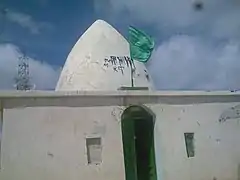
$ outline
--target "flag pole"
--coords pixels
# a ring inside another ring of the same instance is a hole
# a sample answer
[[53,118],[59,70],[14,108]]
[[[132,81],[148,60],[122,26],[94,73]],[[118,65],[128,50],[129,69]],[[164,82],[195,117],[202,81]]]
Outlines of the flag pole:
[[[129,50],[130,50],[130,70],[131,72],[130,72],[130,78],[131,78],[131,87],[134,87],[134,81],[133,81],[133,64],[134,62],[133,62],[133,59],[132,56],[131,56],[132,54],[131,54],[131,45],[129,41]],[[130,37],[130,36],[129,36]],[[130,39],[130,38],[129,39]]]
[[131,87],[134,87],[133,74],[133,59],[131,57],[131,66],[130,64],[131,68]]

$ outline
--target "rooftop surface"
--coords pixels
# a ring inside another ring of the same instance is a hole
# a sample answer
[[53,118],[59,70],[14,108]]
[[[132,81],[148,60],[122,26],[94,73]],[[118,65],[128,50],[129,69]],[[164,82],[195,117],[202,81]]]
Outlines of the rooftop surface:
[[171,104],[175,105],[184,104],[216,103],[240,102],[240,92],[220,91],[213,91],[209,92],[201,91],[140,91],[134,91],[128,90],[130,91],[29,91],[25,92],[19,91],[0,91],[0,103],[2,108],[30,107],[48,106],[79,107],[107,106],[126,106],[136,104]]
[[201,95],[208,96],[214,96],[219,95],[223,96],[240,95],[240,91],[156,91],[136,90],[131,90],[103,91],[39,91],[35,90],[31,91],[18,91],[15,90],[11,91],[0,91],[0,98],[4,98],[25,97],[56,97],[77,96],[194,96],[203,96]]

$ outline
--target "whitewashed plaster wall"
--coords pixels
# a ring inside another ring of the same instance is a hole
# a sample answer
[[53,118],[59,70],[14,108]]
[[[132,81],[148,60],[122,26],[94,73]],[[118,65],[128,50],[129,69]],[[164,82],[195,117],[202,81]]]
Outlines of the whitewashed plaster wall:
[[[14,180],[18,179],[31,180],[75,180],[84,179],[113,180],[120,180],[124,179],[124,164],[123,159],[120,122],[115,119],[116,113],[113,108],[106,107],[96,108],[75,108],[48,107],[44,108],[29,108],[5,110],[4,113],[3,135],[1,161],[2,165],[0,172],[0,180]],[[102,137],[102,156],[103,162],[99,165],[89,165],[87,159],[86,144],[85,137],[97,137]]]
[[[97,178],[99,180],[125,180],[123,153],[122,146],[120,117],[124,107],[102,107],[80,108],[46,107],[44,108],[35,108],[9,109],[4,111],[4,117],[1,161],[0,180],[7,180],[11,179],[38,180],[47,179],[56,180],[77,180],[82,178],[92,180]],[[146,105],[156,114],[155,135],[155,148],[158,180],[170,180],[174,179],[195,180],[209,179],[214,180],[236,180],[240,178],[240,128],[239,119],[230,119],[224,122],[219,122],[219,118],[224,111],[238,104],[239,103],[212,103],[208,104],[180,105],[169,105],[165,104],[151,105]],[[98,165],[87,165],[86,145],[85,138],[94,134],[100,135],[103,139],[102,164]],[[195,132],[195,157],[189,158],[187,156],[184,135],[185,132]]]
[[[224,122],[219,122],[219,119],[222,113],[239,104],[237,103],[212,103],[210,104],[178,105],[161,105],[149,106],[156,114],[155,137],[156,161],[157,161],[158,175],[159,179],[170,180],[176,179],[193,180],[201,180],[205,179],[218,180],[239,180],[240,178],[240,118],[230,119]],[[195,157],[187,157],[186,147],[184,138],[184,134],[190,132],[195,133]]]

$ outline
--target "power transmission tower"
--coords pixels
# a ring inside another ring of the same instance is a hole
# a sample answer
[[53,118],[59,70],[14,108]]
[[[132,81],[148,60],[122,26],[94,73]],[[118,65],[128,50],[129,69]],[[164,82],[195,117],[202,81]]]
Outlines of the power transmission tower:
[[15,85],[17,90],[28,91],[26,90],[31,90],[33,87],[30,81],[29,69],[28,58],[25,54],[25,53],[20,57],[19,57],[17,73],[17,77],[15,79]]

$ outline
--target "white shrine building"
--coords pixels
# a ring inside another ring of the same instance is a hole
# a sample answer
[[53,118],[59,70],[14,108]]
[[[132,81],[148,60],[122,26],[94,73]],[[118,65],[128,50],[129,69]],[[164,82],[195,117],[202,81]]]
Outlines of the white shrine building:
[[[132,64],[129,58],[129,45],[125,38],[110,25],[102,20],[98,20],[84,33],[74,46],[67,59],[61,74],[55,91],[31,91],[27,92],[9,91],[0,91],[0,148],[0,180],[153,180],[240,180],[240,93],[224,91],[205,92],[195,91],[155,91],[151,78],[144,64],[136,61]],[[131,67],[134,68],[133,78],[135,87],[131,88]]]

